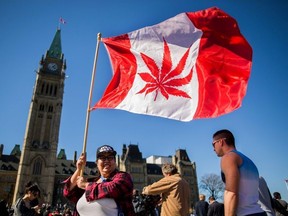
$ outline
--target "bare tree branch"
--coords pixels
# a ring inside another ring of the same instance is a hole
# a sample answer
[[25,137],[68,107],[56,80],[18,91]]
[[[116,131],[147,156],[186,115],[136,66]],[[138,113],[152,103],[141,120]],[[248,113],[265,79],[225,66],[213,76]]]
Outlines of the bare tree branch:
[[205,175],[201,177],[200,184],[200,188],[208,192],[209,196],[214,196],[216,200],[223,197],[223,193],[225,188],[224,184],[221,179],[220,176],[217,175],[212,173],[213,174],[205,174]]

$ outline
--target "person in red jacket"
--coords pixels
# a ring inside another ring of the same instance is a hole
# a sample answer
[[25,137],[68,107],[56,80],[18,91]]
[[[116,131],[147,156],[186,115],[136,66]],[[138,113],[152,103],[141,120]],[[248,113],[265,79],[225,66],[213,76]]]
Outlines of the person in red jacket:
[[76,170],[71,177],[64,181],[65,185],[63,195],[71,201],[76,203],[76,208],[73,214],[74,216],[79,215],[117,215],[134,216],[135,214],[132,202],[133,184],[131,176],[126,172],[119,171],[116,166],[116,152],[110,145],[103,145],[97,149],[97,156],[96,163],[100,175],[92,179],[85,179],[84,177],[80,176],[82,168],[86,163],[86,155],[82,153],[76,164]]

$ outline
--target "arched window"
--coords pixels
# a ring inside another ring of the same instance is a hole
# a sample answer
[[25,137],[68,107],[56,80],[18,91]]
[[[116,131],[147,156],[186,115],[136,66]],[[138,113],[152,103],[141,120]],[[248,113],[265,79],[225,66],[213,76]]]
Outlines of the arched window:
[[51,84],[50,86],[50,90],[49,95],[52,96],[53,89],[53,85]]
[[42,84],[41,90],[41,94],[43,94],[44,93],[45,83],[44,81]]
[[37,158],[34,162],[33,169],[33,173],[31,174],[36,175],[41,175],[42,171],[42,162],[41,158]]
[[51,104],[48,108],[48,112],[51,112],[49,113],[53,112],[53,106]]
[[39,109],[39,111],[44,111],[45,106],[43,105],[45,104],[40,104]]
[[46,86],[46,90],[45,94],[48,95],[49,89],[49,85],[48,82]]
[[54,92],[54,96],[58,95],[57,94],[57,85],[55,85]]

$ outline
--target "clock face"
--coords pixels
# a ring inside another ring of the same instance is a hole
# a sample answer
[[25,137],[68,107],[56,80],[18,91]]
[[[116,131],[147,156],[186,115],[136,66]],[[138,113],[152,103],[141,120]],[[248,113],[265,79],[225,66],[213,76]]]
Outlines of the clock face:
[[58,67],[56,63],[49,63],[48,65],[48,69],[52,71],[56,71]]

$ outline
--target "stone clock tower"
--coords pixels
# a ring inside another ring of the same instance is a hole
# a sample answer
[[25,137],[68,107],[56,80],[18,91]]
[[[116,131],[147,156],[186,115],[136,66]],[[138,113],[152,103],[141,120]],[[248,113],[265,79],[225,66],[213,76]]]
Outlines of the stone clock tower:
[[24,138],[22,151],[19,165],[15,190],[13,199],[13,203],[21,196],[25,193],[25,184],[29,181],[35,182],[39,185],[41,192],[41,198],[43,202],[52,203],[55,174],[56,158],[57,150],[63,99],[66,63],[61,46],[61,30],[57,29],[55,36],[49,49],[42,58],[37,72],[36,79],[33,91]]

